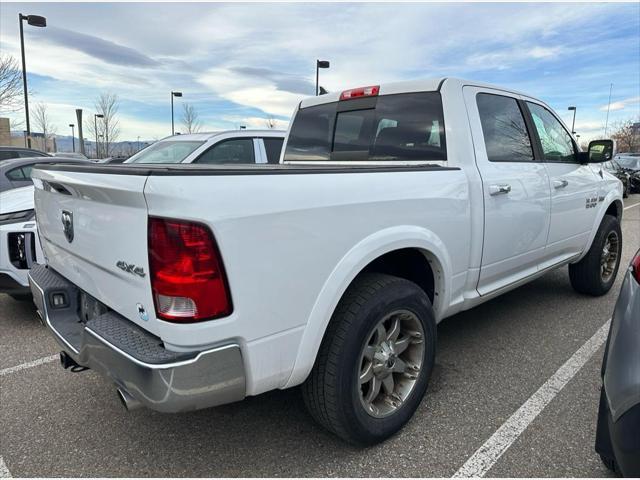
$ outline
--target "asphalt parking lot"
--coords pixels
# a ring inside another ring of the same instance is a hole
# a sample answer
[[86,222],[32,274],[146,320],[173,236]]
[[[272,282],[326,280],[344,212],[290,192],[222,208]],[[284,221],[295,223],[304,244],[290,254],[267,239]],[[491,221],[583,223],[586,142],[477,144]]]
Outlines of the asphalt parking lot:
[[[436,367],[427,395],[413,420],[399,435],[376,447],[365,449],[352,448],[317,426],[306,412],[297,389],[273,392],[235,404],[192,413],[168,415],[145,410],[126,412],[117,398],[114,387],[93,372],[73,373],[63,370],[54,356],[60,350],[42,327],[31,304],[0,295],[0,475],[37,477],[64,476],[228,476],[296,476],[387,477],[453,476],[507,421],[546,382],[610,319],[623,275],[619,272],[615,288],[605,297],[591,298],[577,294],[570,287],[567,270],[563,268],[470,311],[449,318],[438,326],[439,341]],[[599,373],[603,349],[598,342],[594,353],[582,357],[586,362],[535,418],[527,418],[519,435],[512,432],[507,448],[487,472],[487,476],[580,477],[610,477],[593,449],[600,382]],[[640,245],[640,195],[633,195],[624,202],[622,272]]]

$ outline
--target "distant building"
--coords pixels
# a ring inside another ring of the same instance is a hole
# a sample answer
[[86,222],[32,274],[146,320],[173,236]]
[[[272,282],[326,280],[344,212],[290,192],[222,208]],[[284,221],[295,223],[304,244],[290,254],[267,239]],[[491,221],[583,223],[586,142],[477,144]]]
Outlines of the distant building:
[[[4,146],[27,147],[26,131],[21,135],[12,134],[10,127],[10,120],[7,118],[0,118],[0,146]],[[56,140],[54,136],[50,136],[45,140],[44,135],[41,133],[31,132],[31,148],[45,152],[56,152],[57,150]]]

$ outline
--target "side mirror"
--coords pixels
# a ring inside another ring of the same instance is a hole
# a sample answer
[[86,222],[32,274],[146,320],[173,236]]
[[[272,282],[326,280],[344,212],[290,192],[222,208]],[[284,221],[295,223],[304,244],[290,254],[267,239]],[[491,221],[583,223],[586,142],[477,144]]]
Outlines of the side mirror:
[[614,141],[609,139],[604,139],[602,140],[595,140],[590,142],[588,148],[588,163],[599,163],[606,162],[612,159],[614,155]]

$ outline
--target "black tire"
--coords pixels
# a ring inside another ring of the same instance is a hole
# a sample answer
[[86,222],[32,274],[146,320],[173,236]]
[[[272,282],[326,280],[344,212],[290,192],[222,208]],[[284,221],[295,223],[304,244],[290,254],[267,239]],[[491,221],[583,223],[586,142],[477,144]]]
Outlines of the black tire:
[[[424,396],[435,360],[436,326],[432,305],[424,291],[416,284],[404,279],[383,274],[367,273],[359,276],[347,290],[336,308],[323,339],[315,364],[310,375],[302,387],[304,401],[310,413],[318,423],[348,442],[359,445],[371,445],[382,441],[399,431],[411,418]],[[361,352],[374,327],[385,315],[400,309],[409,311],[416,316],[424,330],[424,349],[421,368],[413,388],[397,410],[384,418],[377,418],[368,414],[360,400],[359,363]]]
[[[622,234],[619,221],[616,217],[609,215],[605,215],[596,234],[592,244],[588,252],[579,262],[569,265],[569,274],[572,287],[578,292],[594,296],[600,296],[606,294],[612,287],[618,271],[622,252]],[[608,278],[604,279],[601,274],[601,263],[602,253],[609,235],[615,233],[617,236],[618,242],[618,254],[613,272]]]
[[602,462],[607,469],[614,473],[619,474],[620,474],[620,471],[615,459],[599,454],[600,457]]

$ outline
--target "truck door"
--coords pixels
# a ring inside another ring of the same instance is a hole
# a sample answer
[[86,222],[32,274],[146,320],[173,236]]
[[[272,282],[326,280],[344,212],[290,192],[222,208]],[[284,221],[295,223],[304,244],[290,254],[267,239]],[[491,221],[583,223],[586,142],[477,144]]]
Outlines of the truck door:
[[535,132],[534,136],[539,145],[549,177],[551,196],[551,222],[543,267],[558,263],[581,253],[585,247],[592,231],[598,210],[599,198],[599,185],[602,179],[591,167],[592,166],[578,162],[577,147],[568,131],[561,122],[547,107],[532,100],[527,100],[526,105],[530,113]]
[[544,255],[550,221],[550,195],[548,174],[543,162],[535,158],[531,132],[532,126],[525,119],[523,102],[517,95],[497,90],[469,86],[464,88],[465,103],[468,111],[478,170],[482,179],[484,203],[484,237],[481,266],[477,290],[482,296],[536,273]]

